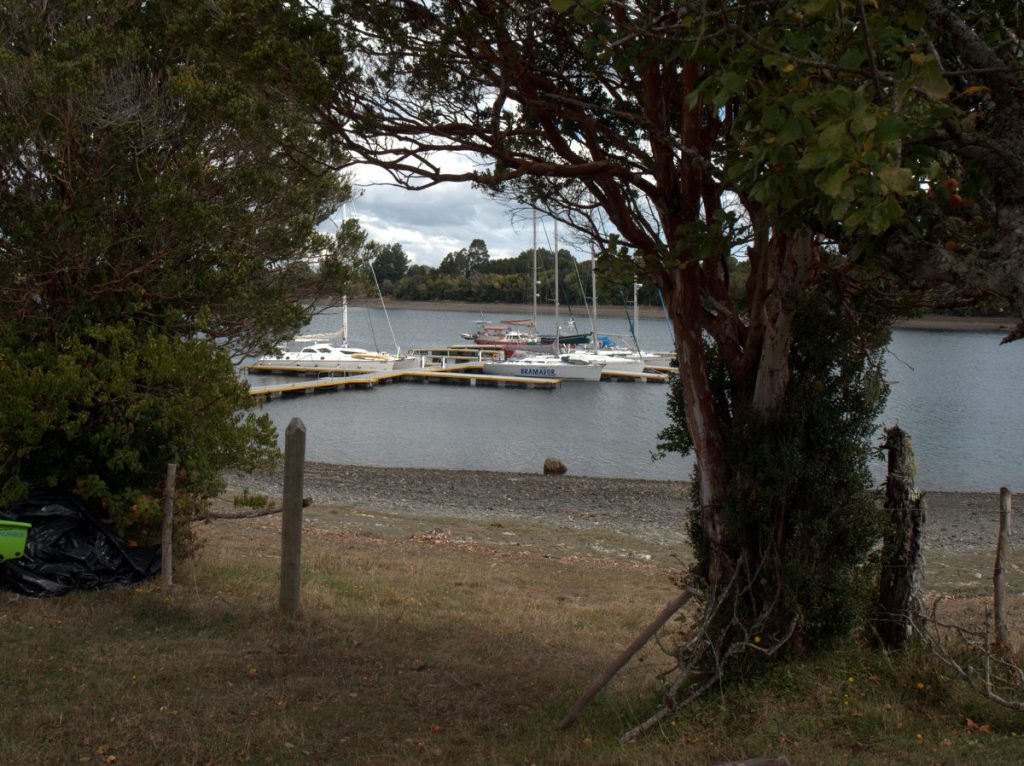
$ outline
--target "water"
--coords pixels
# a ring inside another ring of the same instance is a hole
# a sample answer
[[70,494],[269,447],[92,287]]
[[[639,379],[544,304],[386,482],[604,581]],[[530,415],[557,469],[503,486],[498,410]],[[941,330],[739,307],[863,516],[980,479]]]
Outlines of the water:
[[1024,341],[1000,346],[998,333],[897,330],[890,346],[886,372],[892,388],[883,421],[886,425],[897,424],[912,436],[918,467],[918,485],[935,490],[995,491],[1002,486],[1024,491],[1024,406],[1021,401],[1021,385],[1024,380]]
[[[572,474],[620,478],[688,479],[693,461],[676,455],[652,461],[659,431],[668,425],[665,385],[626,383],[565,383],[556,391],[402,384],[267,402],[265,409],[282,433],[293,416],[302,418],[308,433],[307,458],[322,462],[385,466],[537,472],[548,455],[564,460]],[[896,330],[887,364],[892,393],[881,423],[898,424],[912,435],[919,468],[918,485],[933,490],[995,491],[999,486],[1024,487],[1024,410],[1019,401],[1019,382],[1024,380],[1024,343],[999,347],[997,334],[985,333]],[[480,314],[458,311],[393,310],[387,313],[402,348],[443,346],[460,341],[460,333],[471,331]],[[349,320],[351,344],[393,352],[394,347],[383,311],[351,308]],[[665,320],[640,319],[637,334],[644,350],[670,350],[671,333]],[[628,336],[629,324],[624,311],[621,317],[601,318],[598,333]],[[311,334],[334,331],[340,323],[338,312],[318,316],[308,329]],[[523,314],[488,315],[489,321],[527,317]],[[540,317],[541,330],[553,328],[552,317]],[[586,316],[576,317],[581,329],[590,330]],[[274,380],[263,376],[253,380],[255,386]],[[883,464],[874,465],[877,478],[882,476]]]

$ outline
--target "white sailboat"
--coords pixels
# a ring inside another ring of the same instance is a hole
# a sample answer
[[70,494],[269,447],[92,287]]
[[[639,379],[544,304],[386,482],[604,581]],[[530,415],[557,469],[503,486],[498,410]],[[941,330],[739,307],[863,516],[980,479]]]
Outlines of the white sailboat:
[[[521,350],[505,361],[490,361],[483,364],[484,373],[537,378],[557,378],[565,380],[599,381],[606,366],[591,359],[569,353],[542,354],[526,355]],[[552,346],[556,351],[561,348],[559,323],[557,221],[555,227],[555,311],[554,315],[556,328]]]
[[[308,344],[295,351],[290,351],[285,348],[280,349],[279,355],[259,358],[253,366],[350,372],[383,372],[420,367],[420,358],[373,351],[348,345],[348,304],[346,295],[342,302],[342,321],[340,332],[309,336],[299,336],[294,340]],[[334,345],[331,341],[336,338],[340,339],[341,345]]]
[[600,380],[604,366],[587,360],[572,358],[572,354],[520,356],[518,353],[511,358],[503,361],[491,361],[483,363],[483,371],[488,374],[505,375],[530,378],[543,378],[595,382]]

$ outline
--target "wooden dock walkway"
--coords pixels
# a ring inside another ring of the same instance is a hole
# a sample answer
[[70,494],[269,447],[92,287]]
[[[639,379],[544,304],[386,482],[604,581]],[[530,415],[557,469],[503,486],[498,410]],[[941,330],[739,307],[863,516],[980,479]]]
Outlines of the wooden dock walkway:
[[[251,388],[250,395],[261,400],[307,395],[352,389],[369,390],[377,386],[396,382],[411,383],[431,383],[545,390],[555,390],[563,383],[561,378],[539,378],[486,374],[482,372],[487,353],[476,355],[444,354],[435,349],[420,351],[424,363],[424,367],[369,373],[363,371],[338,368],[315,369],[277,364],[250,365],[246,369],[249,373],[317,376],[312,380]],[[650,367],[642,373],[602,371],[601,381],[656,383],[666,383],[674,368]]]
[[298,396],[351,389],[370,390],[379,385],[398,382],[429,383],[553,390],[561,385],[561,379],[538,379],[514,376],[491,375],[480,372],[481,364],[477,362],[449,366],[445,368],[430,368],[331,376],[296,383],[282,384],[250,389],[250,396],[264,400],[275,398]]

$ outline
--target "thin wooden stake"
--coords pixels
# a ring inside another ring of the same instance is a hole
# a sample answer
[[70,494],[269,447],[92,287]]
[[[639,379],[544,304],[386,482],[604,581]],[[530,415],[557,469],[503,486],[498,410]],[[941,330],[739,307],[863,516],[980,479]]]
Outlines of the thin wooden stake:
[[170,587],[173,583],[173,520],[177,465],[173,462],[167,464],[164,490],[162,500],[162,508],[163,514],[161,548],[161,571],[162,583],[164,587]]
[[1005,571],[1008,566],[1009,556],[1009,539],[1011,526],[1012,496],[1010,492],[1006,487],[1001,487],[1000,492],[1000,521],[995,564],[993,577],[994,587],[995,643],[998,648],[1004,650],[1008,649],[1010,644],[1006,610],[1006,594]]
[[586,691],[578,700],[568,714],[557,724],[556,729],[565,729],[574,723],[587,705],[668,620],[684,606],[693,596],[692,591],[684,591],[667,605],[657,617],[619,656]]
[[285,431],[285,446],[282,529],[281,577],[279,607],[289,617],[298,617],[300,609],[301,561],[301,541],[303,510],[303,490],[306,430],[302,420],[294,417]]

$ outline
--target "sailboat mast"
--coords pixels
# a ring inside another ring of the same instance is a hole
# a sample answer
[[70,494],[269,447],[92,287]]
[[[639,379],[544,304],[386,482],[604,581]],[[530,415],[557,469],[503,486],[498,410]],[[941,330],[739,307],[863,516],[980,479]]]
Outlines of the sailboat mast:
[[348,302],[347,295],[344,295],[342,301],[342,318],[341,337],[342,347],[348,347]]
[[640,346],[638,338],[638,321],[639,317],[638,306],[638,292],[640,285],[634,277],[633,288],[634,318],[633,321],[633,336],[637,352],[640,353]]
[[533,210],[533,231],[532,254],[532,281],[531,285],[532,299],[532,311],[533,333],[537,334],[537,299],[538,295],[537,262],[537,216],[536,209]]
[[554,277],[554,313],[555,335],[555,354],[560,353],[559,326],[559,267],[557,219],[554,222],[554,246],[555,254]]
[[597,310],[597,293],[596,270],[596,253],[592,247],[591,268],[592,296],[592,317],[591,326],[592,332],[591,336],[592,346],[596,349],[598,344],[596,332]]

